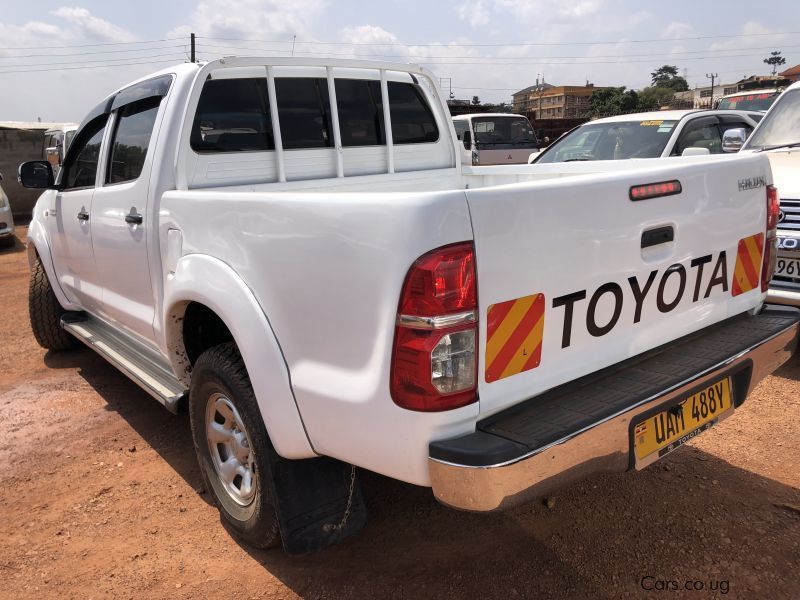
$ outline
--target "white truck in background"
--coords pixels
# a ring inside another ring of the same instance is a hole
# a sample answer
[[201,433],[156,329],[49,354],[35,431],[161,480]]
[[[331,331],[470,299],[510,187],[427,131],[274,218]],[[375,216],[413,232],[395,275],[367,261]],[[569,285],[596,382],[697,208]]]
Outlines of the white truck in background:
[[457,139],[460,143],[459,149],[462,165],[476,165],[526,164],[531,153],[539,150],[540,144],[527,117],[518,114],[500,113],[475,113],[456,116],[452,118]]
[[735,411],[756,383],[790,357],[797,342],[798,318],[793,312],[763,312],[778,206],[767,159],[760,155],[542,165],[464,167],[450,115],[430,72],[420,67],[389,63],[282,58],[228,58],[204,64],[181,64],[135,82],[106,97],[82,122],[56,181],[46,160],[23,163],[18,174],[24,186],[44,188],[29,228],[31,326],[42,347],[65,350],[80,339],[174,412],[187,403],[200,469],[225,521],[248,543],[262,548],[282,542],[289,553],[307,552],[342,539],[364,526],[366,514],[355,466],[432,489],[439,502],[468,511],[499,511],[593,473],[643,468]]
[[777,260],[775,272],[769,288],[768,301],[772,303],[800,307],[800,83],[795,83],[786,89],[775,102],[749,138],[743,144],[741,153],[762,154],[769,159],[774,178],[780,192],[780,210],[777,229]]

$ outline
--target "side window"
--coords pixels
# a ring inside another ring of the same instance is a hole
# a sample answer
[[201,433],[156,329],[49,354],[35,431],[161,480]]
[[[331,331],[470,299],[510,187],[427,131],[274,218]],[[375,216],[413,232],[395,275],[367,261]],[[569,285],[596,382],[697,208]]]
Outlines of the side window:
[[206,81],[201,92],[191,134],[191,148],[198,152],[231,152],[275,150],[270,116],[266,78],[243,78],[241,79],[223,79]]
[[148,149],[161,98],[157,97],[142,100],[124,106],[119,109],[112,144],[108,170],[106,176],[106,183],[119,183],[135,180],[140,176]]
[[389,97],[393,139],[393,144],[408,144],[434,142],[439,139],[439,133],[434,116],[418,86],[410,83],[388,82],[388,93]]
[[88,124],[82,129],[68,155],[62,170],[62,190],[66,190],[87,187],[93,187],[95,183],[101,144],[106,124],[109,116],[104,114]]
[[672,156],[679,155],[687,148],[693,147],[706,148],[713,154],[721,153],[721,137],[716,118],[701,118],[694,120],[688,124],[681,133],[678,141],[672,152]]
[[371,80],[335,79],[338,114],[342,145],[346,147],[353,146],[368,146],[385,144],[385,138],[383,118],[383,109],[380,82]]
[[454,126],[456,134],[458,140],[463,140],[463,135],[468,129],[468,122],[464,121],[454,121]]
[[333,145],[329,114],[330,113],[327,80],[322,78],[276,78],[275,83],[281,134],[283,148],[287,150],[296,149],[327,148]]

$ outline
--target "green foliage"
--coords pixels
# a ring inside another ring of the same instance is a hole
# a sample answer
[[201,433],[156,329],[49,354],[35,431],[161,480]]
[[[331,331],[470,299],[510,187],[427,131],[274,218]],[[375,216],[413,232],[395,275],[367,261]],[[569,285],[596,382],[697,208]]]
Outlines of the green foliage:
[[674,92],[670,87],[656,86],[643,88],[639,93],[639,108],[642,110],[657,110],[664,106],[669,106],[674,98]]
[[638,110],[640,102],[639,94],[634,90],[626,90],[625,86],[594,90],[589,100],[590,104],[589,112],[591,116],[609,116],[631,112]]
[[772,75],[775,76],[777,69],[777,67],[786,64],[786,59],[781,56],[781,51],[774,51],[770,53],[770,57],[764,59],[763,62],[768,65],[772,66]]
[[478,96],[473,96],[472,101],[472,105],[474,105],[476,106],[481,104],[480,100]]
[[674,92],[687,91],[689,88],[688,83],[683,77],[678,75],[678,68],[673,65],[664,65],[651,73],[653,87],[662,87],[670,89]]
[[653,86],[662,86],[671,79],[678,76],[678,69],[676,66],[664,65],[651,73],[652,81]]

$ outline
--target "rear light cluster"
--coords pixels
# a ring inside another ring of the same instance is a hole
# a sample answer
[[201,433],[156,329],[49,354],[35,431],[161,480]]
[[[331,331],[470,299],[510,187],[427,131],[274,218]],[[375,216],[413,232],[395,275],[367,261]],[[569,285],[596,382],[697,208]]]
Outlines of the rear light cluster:
[[683,191],[680,181],[676,180],[668,181],[632,186],[629,191],[629,196],[630,200],[635,201],[643,200],[660,197],[679,194]]
[[777,259],[777,225],[780,212],[780,204],[778,191],[776,187],[772,185],[768,185],[766,189],[767,212],[766,225],[767,232],[764,247],[763,262],[761,272],[761,291],[766,292],[775,270]]
[[393,349],[391,373],[391,395],[396,404],[407,409],[421,411],[443,411],[463,406],[477,401],[477,296],[474,246],[470,241],[442,247],[420,257],[409,269],[401,294]]

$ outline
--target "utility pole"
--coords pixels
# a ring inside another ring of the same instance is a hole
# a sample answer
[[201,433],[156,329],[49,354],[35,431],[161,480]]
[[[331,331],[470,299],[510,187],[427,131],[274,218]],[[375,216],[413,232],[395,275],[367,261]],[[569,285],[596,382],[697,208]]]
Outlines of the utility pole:
[[294,56],[295,45],[296,39],[296,35],[293,35],[292,46],[291,52],[291,56]]
[[712,73],[710,74],[706,74],[706,77],[711,80],[711,87],[710,104],[710,108],[713,108],[714,84],[715,80],[718,76],[718,74],[716,73]]
[[192,63],[196,63],[195,42],[195,33],[192,32],[190,35],[190,59]]

